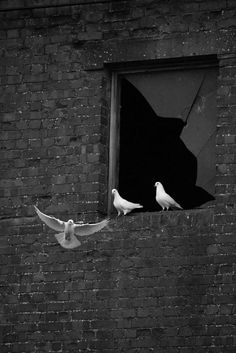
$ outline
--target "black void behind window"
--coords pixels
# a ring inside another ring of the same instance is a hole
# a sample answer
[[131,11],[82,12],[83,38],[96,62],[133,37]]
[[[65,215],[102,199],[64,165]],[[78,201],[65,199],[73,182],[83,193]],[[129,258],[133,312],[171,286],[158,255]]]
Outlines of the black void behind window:
[[123,197],[131,201],[140,203],[144,205],[144,211],[157,211],[159,207],[155,200],[155,193],[154,182],[160,181],[168,193],[186,209],[199,207],[213,200],[215,181],[215,147],[216,125],[216,88],[217,68],[211,68],[193,69],[130,74],[122,75],[120,82],[120,116],[118,189]]

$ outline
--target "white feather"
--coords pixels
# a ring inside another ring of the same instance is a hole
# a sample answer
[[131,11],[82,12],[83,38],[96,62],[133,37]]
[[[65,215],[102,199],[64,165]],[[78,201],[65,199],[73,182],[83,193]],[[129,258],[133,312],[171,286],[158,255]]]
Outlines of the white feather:
[[155,184],[156,190],[156,200],[158,204],[162,207],[162,211],[163,210],[171,208],[177,208],[182,209],[182,208],[170,195],[166,193],[163,186],[160,182],[156,182]]
[[118,189],[113,189],[112,192],[113,196],[114,194],[114,199],[113,204],[117,211],[118,212],[118,216],[122,213],[125,215],[133,210],[137,208],[142,208],[143,206],[137,203],[133,203],[126,200],[120,196],[118,191],[116,190]]
[[108,224],[109,220],[107,219],[97,223],[91,224],[84,224],[76,223],[72,220],[68,220],[67,222],[62,221],[54,217],[47,215],[43,213],[35,206],[34,206],[37,213],[40,219],[47,225],[54,230],[62,232],[61,233],[54,235],[62,247],[70,249],[80,246],[81,244],[75,235],[82,236],[90,235],[101,230]]

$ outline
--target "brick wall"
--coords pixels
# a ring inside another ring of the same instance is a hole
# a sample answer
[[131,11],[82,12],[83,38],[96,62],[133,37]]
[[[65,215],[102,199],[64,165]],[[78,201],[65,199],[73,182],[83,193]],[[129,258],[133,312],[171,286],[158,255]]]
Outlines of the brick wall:
[[1,309],[2,337],[1,352],[110,352],[223,352],[235,352],[235,236],[229,228],[227,233],[222,232],[219,225],[215,225],[217,217],[212,209],[169,213],[146,213],[127,217],[112,221],[109,230],[84,240],[81,247],[73,251],[64,250],[56,243],[51,231],[44,229],[32,218],[19,221],[6,220],[1,248],[4,253],[1,258],[1,284],[2,304]]
[[[236,142],[235,23],[235,1],[164,1],[144,0],[124,1],[86,1],[76,2],[61,0],[1,0],[0,5],[0,39],[1,189],[0,193],[1,225],[0,249],[1,253],[1,352],[41,352],[162,353],[234,353],[236,344],[235,317],[235,237],[236,161],[235,146]],[[212,208],[192,211],[138,214],[117,220],[112,220],[109,229],[83,240],[82,246],[74,251],[67,251],[59,246],[50,230],[42,225],[35,215],[32,205],[37,203],[42,211],[66,219],[70,218],[92,221],[103,218],[106,213],[107,195],[110,98],[110,77],[103,64],[164,59],[216,54],[219,62],[218,95],[217,99],[218,117],[216,148],[217,158],[216,202]]]

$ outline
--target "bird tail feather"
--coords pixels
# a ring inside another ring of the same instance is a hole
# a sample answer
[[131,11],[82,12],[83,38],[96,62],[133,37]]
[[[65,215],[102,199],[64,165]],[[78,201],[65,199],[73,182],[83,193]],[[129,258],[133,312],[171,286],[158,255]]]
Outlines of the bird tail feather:
[[172,207],[172,208],[177,209],[184,209],[177,203],[175,203]]
[[65,233],[59,233],[54,235],[56,236],[55,237],[59,243],[63,248],[69,249],[73,249],[81,245],[81,242],[73,235],[71,235],[71,239],[70,240],[66,240],[65,237]]

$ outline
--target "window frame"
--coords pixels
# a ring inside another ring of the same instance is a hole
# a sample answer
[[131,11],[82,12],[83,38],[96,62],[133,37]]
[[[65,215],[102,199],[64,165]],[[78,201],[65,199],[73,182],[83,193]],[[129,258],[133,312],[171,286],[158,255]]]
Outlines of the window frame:
[[119,175],[119,155],[120,133],[120,99],[121,87],[120,83],[122,76],[129,74],[142,73],[148,73],[162,71],[171,71],[183,69],[183,70],[190,69],[198,69],[211,67],[215,67],[219,68],[219,62],[216,55],[209,55],[207,56],[191,57],[168,59],[154,60],[146,62],[119,63],[113,64],[108,64],[107,67],[110,73],[111,85],[111,90],[110,95],[111,99],[110,104],[110,120],[109,143],[109,156],[108,179],[108,214],[112,214],[113,204],[113,200],[111,192],[112,189],[117,187]]

